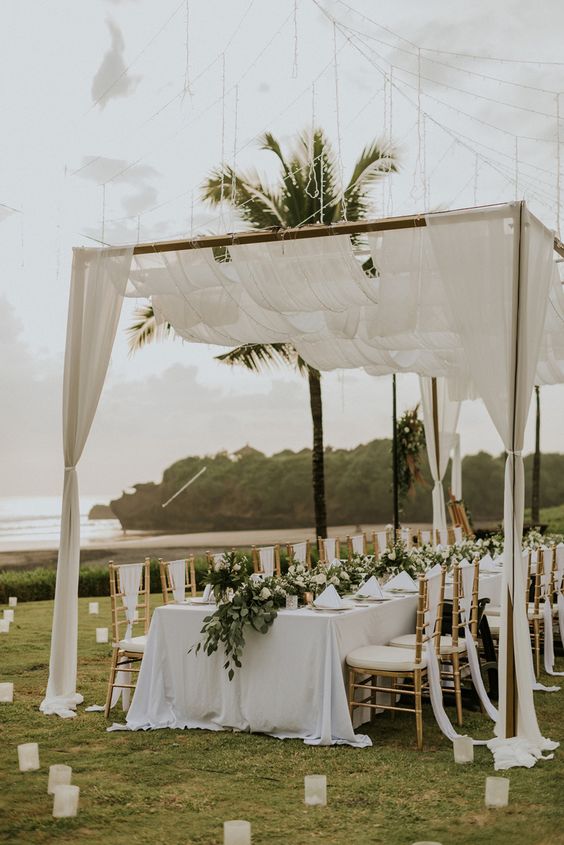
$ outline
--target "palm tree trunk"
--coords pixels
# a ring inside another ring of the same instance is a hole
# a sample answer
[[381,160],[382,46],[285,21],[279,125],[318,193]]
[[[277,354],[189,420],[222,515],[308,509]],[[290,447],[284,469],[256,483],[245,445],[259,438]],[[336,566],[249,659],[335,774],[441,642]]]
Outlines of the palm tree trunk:
[[315,519],[316,536],[327,537],[327,522],[325,492],[323,423],[321,385],[321,376],[319,371],[308,367],[308,375],[311,411],[313,427],[312,473]]
[[533,465],[532,490],[531,516],[532,524],[537,527],[540,523],[540,477],[541,463],[540,440],[540,396],[539,385],[535,386],[536,404],[535,451]]

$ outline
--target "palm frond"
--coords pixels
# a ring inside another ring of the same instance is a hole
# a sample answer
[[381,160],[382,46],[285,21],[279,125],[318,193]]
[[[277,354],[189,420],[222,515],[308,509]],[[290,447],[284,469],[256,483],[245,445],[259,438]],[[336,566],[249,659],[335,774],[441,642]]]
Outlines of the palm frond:
[[131,355],[138,351],[149,343],[163,339],[173,333],[172,327],[169,322],[158,323],[151,303],[150,303],[135,310],[134,314],[135,322],[127,328],[129,354]]
[[238,365],[256,373],[262,369],[295,363],[296,353],[291,345],[280,343],[273,344],[246,344],[235,348],[226,353],[215,357],[217,361],[233,366]]
[[264,228],[284,226],[284,214],[280,204],[280,197],[265,184],[260,179],[257,174],[246,174],[234,171],[230,166],[226,166],[223,171],[219,168],[213,171],[203,185],[202,190],[202,198],[215,206],[219,205],[222,201],[230,203],[236,207],[242,218],[254,228]]

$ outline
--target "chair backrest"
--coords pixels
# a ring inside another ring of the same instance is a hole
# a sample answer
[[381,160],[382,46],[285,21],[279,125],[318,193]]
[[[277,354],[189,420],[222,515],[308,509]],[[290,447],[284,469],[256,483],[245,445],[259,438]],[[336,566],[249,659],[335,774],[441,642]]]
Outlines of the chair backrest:
[[365,532],[357,535],[347,536],[347,549],[348,559],[351,560],[354,555],[365,555],[367,552],[367,540]]
[[175,602],[179,603],[183,602],[185,598],[186,590],[189,590],[192,596],[196,596],[196,581],[194,555],[189,557],[190,558],[172,561],[164,561],[159,558],[161,583],[163,595],[164,604]]
[[447,546],[449,545],[449,534],[448,529],[436,529],[436,545]]
[[401,542],[405,544],[407,547],[411,547],[412,543],[412,534],[411,530],[407,527],[402,527],[397,530],[396,535],[396,539]]
[[252,557],[253,569],[255,573],[265,575],[269,577],[275,575],[280,576],[281,572],[280,561],[280,546],[278,544],[273,546],[258,548],[255,546],[252,547]]
[[463,530],[461,525],[454,525],[453,528],[454,544],[461,544],[463,541]]
[[287,544],[287,554],[289,562],[292,560],[301,564],[309,569],[311,568],[311,545],[309,540],[297,543]]
[[213,568],[216,565],[222,562],[225,552],[220,552],[212,553],[209,549],[206,553],[206,557],[208,565]]
[[379,557],[385,552],[388,547],[389,543],[389,535],[387,530],[382,531],[374,531],[372,534],[372,538],[374,553],[375,557]]
[[477,556],[471,564],[466,561],[453,565],[453,619],[452,630],[453,646],[457,646],[460,633],[464,628],[466,622],[474,639],[477,638],[479,617],[479,559]]
[[338,537],[324,538],[318,537],[319,563],[331,564],[334,559],[340,559],[340,541]]
[[141,627],[144,634],[148,633],[150,618],[150,559],[146,558],[144,563],[130,564],[115,564],[110,560],[109,565],[110,594],[111,606],[112,630],[113,641],[118,642],[123,639],[131,637],[136,626]]
[[420,529],[418,532],[418,537],[419,545],[432,545],[432,530]]
[[424,644],[430,640],[438,656],[440,652],[440,639],[442,623],[442,615],[444,599],[444,589],[446,568],[442,566],[418,577],[419,590],[416,623],[415,660],[416,664],[421,662]]
[[564,543],[559,543],[554,549],[554,568],[555,572],[554,581],[554,588],[556,593],[564,593]]

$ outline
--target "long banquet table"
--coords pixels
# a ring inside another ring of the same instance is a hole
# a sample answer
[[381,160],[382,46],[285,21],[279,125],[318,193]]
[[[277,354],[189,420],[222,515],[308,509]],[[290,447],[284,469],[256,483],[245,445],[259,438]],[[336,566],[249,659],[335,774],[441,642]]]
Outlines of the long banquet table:
[[[309,609],[281,610],[268,633],[248,632],[242,662],[232,681],[228,681],[222,650],[210,656],[190,649],[200,640],[203,620],[214,609],[203,605],[168,605],[155,609],[136,689],[127,717],[128,729],[194,728],[259,732],[280,738],[299,738],[312,745],[346,744],[357,747],[372,745],[369,737],[355,733],[348,710],[344,668],[346,655],[355,648],[370,644],[387,644],[391,638],[414,631],[417,596],[408,595],[342,612],[316,612]],[[364,721],[360,710],[358,723]]]

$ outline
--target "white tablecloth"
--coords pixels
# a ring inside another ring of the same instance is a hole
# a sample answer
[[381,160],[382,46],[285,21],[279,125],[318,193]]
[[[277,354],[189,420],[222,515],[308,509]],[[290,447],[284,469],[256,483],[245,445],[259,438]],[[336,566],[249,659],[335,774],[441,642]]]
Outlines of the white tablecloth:
[[197,655],[189,649],[199,640],[204,618],[211,608],[193,605],[169,605],[155,609],[135,694],[127,716],[127,725],[130,729],[175,728],[231,729],[264,733],[280,738],[300,738],[312,745],[348,744],[359,747],[371,745],[369,737],[355,734],[349,715],[344,674],[345,656],[355,648],[370,644],[386,644],[394,637],[414,632],[417,596],[407,596],[341,613],[320,613],[307,609],[292,611],[282,610],[266,635],[249,630],[242,659],[243,667],[236,671],[232,682],[228,680],[222,651],[209,656],[202,651]]

